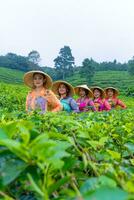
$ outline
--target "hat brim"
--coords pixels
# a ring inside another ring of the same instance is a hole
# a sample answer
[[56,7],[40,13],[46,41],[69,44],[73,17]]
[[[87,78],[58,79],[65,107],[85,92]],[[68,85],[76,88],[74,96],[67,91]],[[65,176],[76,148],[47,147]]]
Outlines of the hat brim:
[[112,89],[114,91],[114,95],[117,96],[119,95],[119,92],[116,88],[112,87],[108,87],[104,89],[104,90],[107,96],[107,93],[108,89]]
[[64,84],[67,85],[70,91],[69,90],[69,95],[72,96],[75,94],[74,89],[72,85],[65,81],[56,81],[53,83],[52,90],[56,95],[59,95],[58,89],[60,85],[60,84]]
[[30,71],[26,73],[25,73],[23,78],[24,82],[28,87],[33,88],[34,88],[33,79],[33,75],[36,73],[44,75],[46,79],[45,88],[48,89],[52,87],[52,80],[50,76],[42,71]]
[[80,88],[84,89],[88,91],[88,95],[87,96],[91,98],[93,97],[93,93],[92,92],[89,88],[82,86],[78,86],[74,88],[75,92],[75,94],[79,96],[79,90]]
[[105,92],[101,87],[95,86],[97,87],[93,87],[89,88],[92,90],[93,93],[95,89],[98,89],[101,93],[101,98],[105,98],[106,96]]

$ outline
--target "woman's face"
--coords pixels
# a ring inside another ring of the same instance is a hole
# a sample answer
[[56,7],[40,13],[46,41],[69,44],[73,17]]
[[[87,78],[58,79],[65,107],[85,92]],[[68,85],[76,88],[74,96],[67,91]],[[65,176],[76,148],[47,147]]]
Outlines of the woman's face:
[[93,93],[95,98],[98,98],[102,95],[101,94],[100,90],[96,89],[94,89]]
[[79,89],[79,94],[81,97],[85,97],[86,95],[86,91],[82,88]]
[[66,85],[62,84],[60,84],[58,90],[59,94],[62,95],[67,94],[67,89]]
[[108,97],[113,97],[114,96],[114,92],[113,89],[108,89],[107,92]]
[[45,79],[43,75],[42,74],[38,74],[38,73],[34,75],[33,79],[33,83],[36,88],[38,88],[42,87],[45,81]]

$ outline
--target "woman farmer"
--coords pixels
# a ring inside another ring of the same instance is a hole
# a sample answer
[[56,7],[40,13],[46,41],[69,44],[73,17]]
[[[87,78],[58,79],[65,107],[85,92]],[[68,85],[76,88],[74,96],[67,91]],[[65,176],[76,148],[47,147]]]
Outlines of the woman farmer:
[[79,107],[80,112],[95,111],[96,111],[96,108],[93,101],[90,99],[93,98],[93,94],[91,90],[89,89],[87,85],[80,85],[74,88],[75,90],[75,94],[79,96],[79,97],[76,101]]
[[27,86],[31,88],[31,90],[28,94],[26,100],[26,111],[29,112],[33,111],[34,110],[40,110],[42,114],[43,113],[48,110],[49,111],[55,112],[60,111],[62,107],[59,100],[57,98],[51,90],[48,89],[51,88],[52,84],[52,80],[50,76],[42,71],[30,71],[24,74],[24,82]]
[[119,106],[123,109],[127,108],[126,107],[126,106],[121,100],[117,98],[119,94],[119,92],[116,88],[112,87],[107,87],[106,89],[105,87],[106,99],[109,103],[110,104],[112,109],[115,109]]
[[76,102],[72,97],[74,94],[74,90],[72,85],[67,82],[63,81],[56,81],[53,83],[52,90],[59,98],[62,105],[63,110],[62,108],[62,110],[69,112],[71,112],[72,111],[77,113],[78,111],[79,113],[79,108]]
[[93,101],[95,105],[97,111],[107,111],[111,110],[111,107],[107,100],[105,98],[105,93],[103,89],[97,86],[93,87],[91,89],[93,93]]

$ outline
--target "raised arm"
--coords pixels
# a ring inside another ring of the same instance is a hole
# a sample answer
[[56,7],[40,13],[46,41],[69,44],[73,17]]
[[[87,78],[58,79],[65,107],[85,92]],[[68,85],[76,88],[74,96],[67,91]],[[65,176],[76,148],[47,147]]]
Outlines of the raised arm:
[[126,109],[126,105],[119,99],[117,101],[117,105],[118,105],[124,109]]
[[50,90],[48,92],[47,90],[47,95],[46,96],[48,103],[48,105],[52,108],[51,111],[53,112],[57,112],[62,110],[62,106],[60,102],[54,93]]

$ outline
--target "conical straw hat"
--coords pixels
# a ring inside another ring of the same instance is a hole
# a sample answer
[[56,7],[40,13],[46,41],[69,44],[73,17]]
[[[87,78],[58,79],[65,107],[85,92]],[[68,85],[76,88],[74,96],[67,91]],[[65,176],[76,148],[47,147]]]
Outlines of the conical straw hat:
[[76,94],[79,96],[79,90],[80,88],[84,89],[88,91],[88,97],[92,97],[91,98],[93,97],[93,93],[92,92],[88,87],[87,85],[79,85],[74,88]]
[[34,87],[33,82],[33,75],[36,73],[44,75],[46,79],[45,87],[46,89],[51,88],[52,84],[52,80],[50,76],[42,71],[30,71],[26,73],[25,73],[23,78],[24,82],[28,87],[33,88]]
[[119,95],[119,92],[116,88],[112,87],[108,87],[104,89],[104,90],[107,96],[107,93],[108,89],[112,89],[114,91],[114,95],[117,96]]
[[101,93],[101,98],[105,98],[106,95],[104,90],[100,87],[96,86],[94,86],[90,88],[92,91],[93,93],[95,89],[98,89]]
[[59,95],[58,89],[60,85],[60,84],[64,84],[67,85],[70,91],[69,90],[69,95],[72,96],[74,95],[74,90],[72,85],[65,81],[59,80],[60,81],[56,81],[53,83],[52,90],[56,95]]

